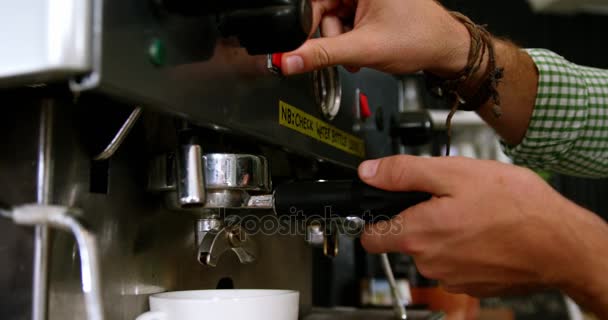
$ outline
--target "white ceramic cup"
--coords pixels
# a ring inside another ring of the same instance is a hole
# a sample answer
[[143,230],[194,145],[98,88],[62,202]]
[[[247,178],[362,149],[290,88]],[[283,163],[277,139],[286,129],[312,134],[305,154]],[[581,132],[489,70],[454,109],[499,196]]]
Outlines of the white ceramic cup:
[[154,294],[149,297],[150,311],[138,316],[135,320],[234,320],[238,319],[249,320],[298,320],[299,292],[286,290],[201,290],[199,291],[179,291]]

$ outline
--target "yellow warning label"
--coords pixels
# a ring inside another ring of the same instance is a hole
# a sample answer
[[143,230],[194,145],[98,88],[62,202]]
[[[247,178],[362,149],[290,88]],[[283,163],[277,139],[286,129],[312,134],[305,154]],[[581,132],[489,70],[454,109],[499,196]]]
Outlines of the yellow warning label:
[[348,153],[363,158],[365,157],[365,145],[363,140],[341,130],[331,125],[324,122],[305,112],[282,101],[279,101],[279,121],[280,125],[291,129]]

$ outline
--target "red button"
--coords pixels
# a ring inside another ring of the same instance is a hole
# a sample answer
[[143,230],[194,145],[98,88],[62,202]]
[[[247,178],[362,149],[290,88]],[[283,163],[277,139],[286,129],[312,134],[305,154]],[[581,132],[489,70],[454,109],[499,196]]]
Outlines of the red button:
[[360,115],[362,120],[365,120],[373,115],[372,114],[369,104],[368,98],[365,94],[361,93],[359,93],[359,94]]
[[276,54],[272,54],[272,65],[279,70],[282,69],[282,61],[283,53],[274,53]]

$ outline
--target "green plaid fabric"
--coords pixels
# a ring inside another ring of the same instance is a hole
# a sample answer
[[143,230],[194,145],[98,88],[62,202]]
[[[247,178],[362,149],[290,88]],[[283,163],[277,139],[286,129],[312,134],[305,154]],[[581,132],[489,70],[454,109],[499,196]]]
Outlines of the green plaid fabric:
[[570,175],[595,178],[608,177],[608,70],[579,66],[550,51],[531,48],[528,52],[535,62],[539,72],[539,83],[536,104],[528,130],[522,143],[513,147],[503,145],[505,153],[511,157],[516,164]]

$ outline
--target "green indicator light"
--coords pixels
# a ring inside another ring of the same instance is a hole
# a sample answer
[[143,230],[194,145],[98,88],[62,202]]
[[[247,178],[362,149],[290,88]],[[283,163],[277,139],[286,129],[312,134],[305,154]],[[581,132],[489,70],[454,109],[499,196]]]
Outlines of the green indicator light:
[[156,66],[165,66],[167,57],[167,52],[166,47],[163,41],[159,39],[153,39],[149,46],[148,51],[149,58],[152,64]]

